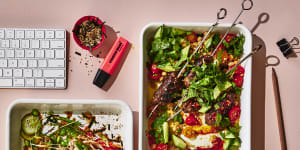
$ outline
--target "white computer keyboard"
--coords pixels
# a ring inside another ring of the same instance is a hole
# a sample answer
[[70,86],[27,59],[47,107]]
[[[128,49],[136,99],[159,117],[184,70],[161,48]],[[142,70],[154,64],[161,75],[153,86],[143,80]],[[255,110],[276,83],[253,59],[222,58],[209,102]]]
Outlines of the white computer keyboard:
[[0,28],[0,88],[38,88],[61,89],[66,89],[66,31],[63,29],[32,29],[10,28]]

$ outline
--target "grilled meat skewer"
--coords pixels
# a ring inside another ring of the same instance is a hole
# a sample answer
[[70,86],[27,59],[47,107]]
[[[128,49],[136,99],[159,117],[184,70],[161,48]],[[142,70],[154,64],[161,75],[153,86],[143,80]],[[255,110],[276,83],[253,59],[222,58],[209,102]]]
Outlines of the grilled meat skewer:
[[219,113],[223,116],[227,116],[234,103],[235,100],[237,99],[238,95],[234,93],[230,93],[220,102],[216,103],[219,107],[218,109],[214,108],[209,111],[209,112],[205,114],[205,120],[206,124],[210,125],[214,125],[216,121],[216,114]]
[[174,93],[181,91],[183,88],[183,83],[181,79],[182,78],[177,78],[177,72],[171,72],[164,78],[161,84],[157,90],[155,92],[153,96],[152,103],[152,104],[167,103],[172,101],[174,99],[170,96]]

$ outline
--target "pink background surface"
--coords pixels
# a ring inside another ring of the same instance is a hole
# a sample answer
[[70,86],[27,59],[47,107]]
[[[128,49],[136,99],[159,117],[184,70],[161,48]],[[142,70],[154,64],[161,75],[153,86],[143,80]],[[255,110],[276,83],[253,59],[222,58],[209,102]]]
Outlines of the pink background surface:
[[[127,56],[123,61],[123,65],[111,87],[107,91],[100,89],[92,84],[93,79],[98,66],[101,59],[94,58],[88,58],[91,54],[86,51],[82,51],[75,43],[72,37],[69,36],[69,47],[68,49],[70,58],[69,67],[68,83],[68,88],[65,90],[37,90],[15,89],[0,89],[0,98],[1,102],[0,109],[0,149],[4,149],[5,147],[6,115],[7,109],[9,104],[16,99],[21,98],[57,98],[78,99],[82,98],[89,99],[119,99],[128,103],[132,109],[134,114],[135,144],[137,148],[139,102],[138,98],[139,82],[138,69],[140,48],[139,41],[141,29],[147,24],[151,22],[214,22],[217,10],[222,7],[227,8],[228,12],[228,16],[223,22],[229,23],[233,21],[240,9],[241,0],[187,0],[183,1],[175,0],[153,0],[149,1],[137,0],[40,0],[0,0],[0,27],[65,28],[70,34],[73,26],[77,19],[85,15],[94,15],[100,17],[109,26],[111,31],[121,31],[117,35],[122,36],[129,40],[132,45]],[[295,150],[300,148],[300,128],[298,123],[300,123],[299,95],[300,83],[300,71],[299,67],[300,63],[300,58],[295,58],[287,59],[283,57],[275,43],[283,37],[290,39],[294,36],[299,36],[300,14],[300,1],[294,0],[255,0],[253,9],[249,12],[245,12],[239,20],[253,32],[255,26],[258,22],[258,16],[263,13],[269,14],[269,20],[265,23],[259,24],[253,34],[254,44],[261,43],[265,45],[262,51],[254,57],[252,87],[253,92],[252,97],[252,150],[269,149],[276,150],[280,149],[280,144],[279,140],[272,82],[271,79],[271,67],[265,68],[265,57],[271,55],[277,56],[280,60],[280,65],[275,67],[278,73],[286,131],[288,149]],[[103,48],[105,50],[111,46],[112,40],[117,36],[110,31],[111,39],[106,42]],[[75,50],[84,54],[80,57],[74,54]],[[83,63],[87,61],[90,65],[87,68]],[[89,69],[93,71],[88,73]]]

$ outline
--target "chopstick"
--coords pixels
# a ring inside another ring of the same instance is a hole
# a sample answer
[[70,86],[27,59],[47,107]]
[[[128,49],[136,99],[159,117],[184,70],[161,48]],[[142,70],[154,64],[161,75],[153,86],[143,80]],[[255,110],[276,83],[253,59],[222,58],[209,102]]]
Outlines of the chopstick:
[[287,150],[286,138],[285,133],[284,123],[282,110],[280,94],[279,88],[278,79],[276,72],[274,68],[272,68],[272,77],[273,87],[275,99],[276,108],[278,124],[280,137],[281,146],[281,150]]

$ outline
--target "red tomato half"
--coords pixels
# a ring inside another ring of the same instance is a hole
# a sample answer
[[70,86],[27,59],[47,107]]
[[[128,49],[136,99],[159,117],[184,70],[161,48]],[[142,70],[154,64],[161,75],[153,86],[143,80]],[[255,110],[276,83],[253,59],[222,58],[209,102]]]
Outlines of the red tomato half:
[[225,40],[228,44],[235,36],[236,38],[236,34],[227,34],[226,38],[225,36]]
[[168,145],[164,143],[161,143],[158,145],[157,146],[155,149],[156,150],[168,150]]
[[185,120],[185,124],[192,126],[195,125],[200,125],[200,123],[199,122],[193,114],[190,114]]
[[238,66],[237,67],[237,68],[234,73],[235,74],[239,74],[237,75],[243,76],[244,72],[245,74],[245,69],[240,65]]
[[160,73],[163,71],[161,70],[158,68],[157,67],[157,63],[152,63],[150,67],[150,71],[153,73]]
[[236,85],[238,87],[242,87],[243,83],[243,79],[244,81],[243,76],[237,76],[239,75],[235,76],[234,74],[234,78],[233,81]]
[[240,107],[236,106],[237,107],[234,107],[230,110],[229,115],[230,120],[233,121],[237,120],[240,116],[240,113],[241,111]]
[[148,75],[150,79],[155,80],[159,79],[161,77],[161,73],[157,73],[149,72],[149,74]]
[[198,41],[197,40],[197,34],[194,32],[193,32],[189,35],[187,35],[188,40],[193,43],[194,42]]

